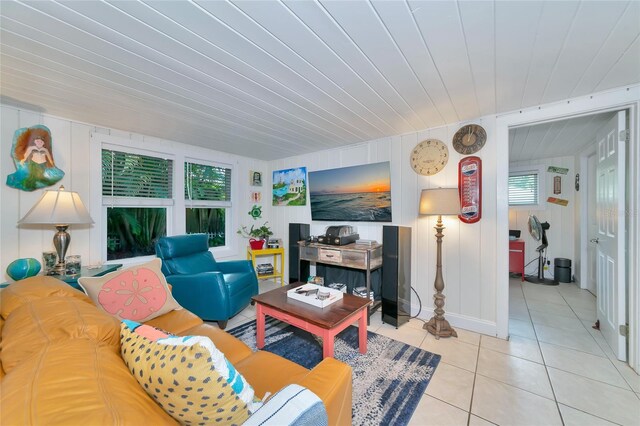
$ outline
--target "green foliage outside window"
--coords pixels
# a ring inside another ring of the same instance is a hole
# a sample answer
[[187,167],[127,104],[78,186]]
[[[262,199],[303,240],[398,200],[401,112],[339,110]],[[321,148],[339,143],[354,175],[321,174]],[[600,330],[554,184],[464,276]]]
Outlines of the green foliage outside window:
[[115,207],[107,209],[107,259],[109,260],[151,255],[155,255],[155,244],[159,238],[166,235],[166,208],[145,208]]
[[[156,241],[167,234],[167,206],[174,203],[166,200],[173,200],[173,161],[169,159],[106,149],[102,149],[102,189],[103,201],[107,206],[111,202],[112,206],[107,208],[107,260],[154,255]],[[209,236],[209,247],[217,247],[226,245],[226,229],[227,209],[231,207],[231,169],[194,163],[184,162],[185,177],[186,233],[204,233]]]
[[215,204],[227,205],[231,198],[231,169],[227,168],[186,162],[184,166],[185,180],[186,226],[186,233],[206,233],[209,237],[209,247],[225,246],[226,242],[226,208],[215,206]]
[[[105,204],[123,202],[136,207],[120,207],[116,205],[107,208],[107,260],[128,258],[155,254],[155,243],[161,237],[166,235],[167,225],[167,213],[165,207],[159,207],[158,204],[166,203],[167,198],[172,200],[173,160],[106,149],[102,149],[102,193]],[[151,207],[140,207],[143,201]]]
[[196,233],[204,233],[208,235],[208,239],[209,247],[217,247],[225,245],[225,209],[221,208],[186,208],[186,230],[187,234]]

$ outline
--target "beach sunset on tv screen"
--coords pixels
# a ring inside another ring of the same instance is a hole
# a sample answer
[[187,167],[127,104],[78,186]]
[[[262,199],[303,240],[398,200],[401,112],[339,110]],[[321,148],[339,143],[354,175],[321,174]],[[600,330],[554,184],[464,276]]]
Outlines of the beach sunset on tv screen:
[[339,221],[354,221],[391,222],[391,196],[390,163],[386,162],[377,163],[311,172],[308,173],[312,220]]

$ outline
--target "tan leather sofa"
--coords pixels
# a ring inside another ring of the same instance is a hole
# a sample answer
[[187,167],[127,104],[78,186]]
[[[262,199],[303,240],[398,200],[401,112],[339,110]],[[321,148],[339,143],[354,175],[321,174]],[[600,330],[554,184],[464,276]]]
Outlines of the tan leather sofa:
[[[120,356],[119,339],[119,322],[96,307],[87,296],[55,278],[38,276],[14,283],[0,292],[1,339],[0,344],[0,425],[44,424],[49,425],[102,425],[111,424],[154,425],[176,423],[145,392],[132,376]],[[331,358],[325,359],[311,371],[278,356],[264,351],[253,352],[244,343],[225,332],[205,323],[189,311],[183,309],[170,312],[147,323],[179,335],[203,335],[209,337],[254,388],[258,397],[263,397],[266,392],[274,393],[286,385],[295,383],[307,387],[322,399],[327,410],[330,424],[346,425],[351,423],[352,372],[350,366]]]

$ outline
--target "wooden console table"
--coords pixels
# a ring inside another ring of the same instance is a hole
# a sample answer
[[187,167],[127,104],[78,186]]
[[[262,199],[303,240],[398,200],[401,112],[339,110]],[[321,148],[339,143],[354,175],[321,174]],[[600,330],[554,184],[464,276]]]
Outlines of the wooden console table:
[[[365,270],[367,294],[370,294],[371,288],[371,272],[382,267],[382,245],[377,243],[371,246],[363,246],[353,243],[340,246],[313,243],[299,242],[299,251],[298,276],[300,276],[301,270],[301,261],[307,261],[356,269]],[[367,307],[367,321],[371,314],[380,306],[381,301],[375,301]]]

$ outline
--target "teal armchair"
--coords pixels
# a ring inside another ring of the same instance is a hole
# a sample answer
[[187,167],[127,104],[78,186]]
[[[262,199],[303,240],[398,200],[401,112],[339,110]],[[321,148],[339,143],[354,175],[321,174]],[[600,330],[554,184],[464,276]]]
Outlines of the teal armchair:
[[217,321],[220,328],[225,329],[228,320],[246,307],[251,301],[251,297],[258,294],[258,283],[256,274],[251,261],[244,260],[217,262],[208,248],[208,239],[206,234],[192,234],[160,238],[156,245],[156,254],[162,261],[162,271],[171,285],[173,296],[179,304],[205,320]]

